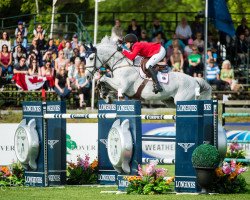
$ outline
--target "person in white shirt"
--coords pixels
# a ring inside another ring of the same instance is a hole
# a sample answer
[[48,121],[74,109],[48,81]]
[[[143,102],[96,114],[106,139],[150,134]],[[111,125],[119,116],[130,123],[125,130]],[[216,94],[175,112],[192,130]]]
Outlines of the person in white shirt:
[[192,34],[192,32],[190,26],[189,26],[185,17],[184,16],[181,20],[181,22],[177,27],[175,32],[178,38],[182,40],[185,43],[183,44],[187,44],[189,38],[191,38]]

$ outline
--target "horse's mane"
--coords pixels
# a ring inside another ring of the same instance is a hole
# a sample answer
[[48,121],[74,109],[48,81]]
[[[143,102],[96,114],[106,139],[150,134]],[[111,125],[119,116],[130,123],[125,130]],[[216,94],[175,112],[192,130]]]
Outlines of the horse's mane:
[[101,45],[102,46],[112,45],[112,46],[116,45],[115,41],[110,37],[109,36],[105,36],[97,46]]

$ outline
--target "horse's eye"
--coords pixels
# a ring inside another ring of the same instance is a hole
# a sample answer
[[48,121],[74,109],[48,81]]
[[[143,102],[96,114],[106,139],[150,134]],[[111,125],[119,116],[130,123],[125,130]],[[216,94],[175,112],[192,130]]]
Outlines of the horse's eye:
[[94,58],[95,57],[90,57],[90,60],[93,60]]

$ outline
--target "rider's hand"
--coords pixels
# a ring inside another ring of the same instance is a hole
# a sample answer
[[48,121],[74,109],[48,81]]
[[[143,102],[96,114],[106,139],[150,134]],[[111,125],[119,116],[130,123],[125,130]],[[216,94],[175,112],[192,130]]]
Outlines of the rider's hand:
[[117,47],[117,51],[118,51],[122,52],[123,48],[119,45]]

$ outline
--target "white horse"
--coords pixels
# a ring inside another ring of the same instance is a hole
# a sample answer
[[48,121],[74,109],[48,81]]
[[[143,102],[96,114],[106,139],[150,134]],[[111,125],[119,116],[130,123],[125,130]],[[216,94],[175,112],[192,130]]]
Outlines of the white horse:
[[[117,51],[117,45],[107,36],[102,39],[101,43],[97,44],[96,48],[92,47],[87,49],[86,67],[89,72],[93,74],[102,66],[108,66],[112,74],[111,78],[104,75],[100,78],[99,83],[109,88],[109,89],[117,92],[119,90],[124,95],[130,98],[134,98],[134,96],[137,92],[144,80],[140,73],[140,67],[134,66],[132,61],[126,58],[122,53]],[[190,76],[183,73],[174,72],[170,72],[168,75],[168,83],[160,83],[164,91],[156,94],[152,91],[153,89],[153,81],[149,80],[143,88],[141,92],[139,92],[140,99],[149,100],[160,100],[164,101],[172,97],[174,98],[174,102],[181,101],[199,99],[211,99],[211,86],[204,80],[200,78],[194,78]],[[196,94],[196,90],[200,90],[200,94],[197,98]]]

